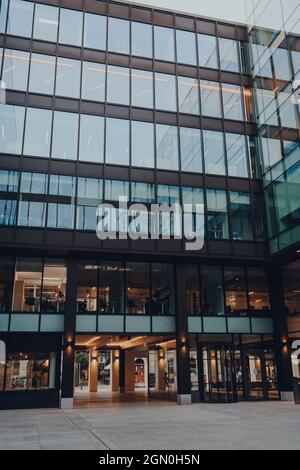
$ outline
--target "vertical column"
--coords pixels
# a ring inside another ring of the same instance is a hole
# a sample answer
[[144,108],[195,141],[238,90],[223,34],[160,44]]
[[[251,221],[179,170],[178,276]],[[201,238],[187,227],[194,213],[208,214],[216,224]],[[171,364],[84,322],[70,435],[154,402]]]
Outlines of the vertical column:
[[98,351],[96,350],[90,350],[89,353],[89,392],[92,393],[96,393],[98,390],[98,376],[99,370],[98,355]]
[[271,306],[274,318],[276,348],[277,352],[278,378],[280,395],[282,401],[294,401],[293,378],[293,374],[291,358],[291,354],[289,349],[288,340],[289,335],[288,330],[287,317],[285,309],[284,295],[282,273],[281,267],[273,265],[270,272]]
[[65,319],[63,341],[62,379],[61,388],[61,408],[66,409],[73,407],[74,383],[75,344],[76,316],[76,308],[77,264],[76,260],[68,260],[67,279],[66,298],[65,309]]
[[111,388],[112,392],[118,392],[119,390],[119,384],[120,356],[119,351],[112,351],[111,354]]
[[186,301],[186,285],[184,267],[185,266],[177,265],[176,270],[176,342],[177,364],[177,389],[178,405],[187,405],[192,403],[191,394],[190,364],[189,349],[188,320]]
[[161,349],[157,351],[157,357],[156,378],[156,391],[165,391],[166,389],[166,365],[165,350]]
[[120,350],[119,353],[119,389],[120,393],[125,393],[125,380],[126,376],[125,369],[126,368],[125,361],[125,350]]

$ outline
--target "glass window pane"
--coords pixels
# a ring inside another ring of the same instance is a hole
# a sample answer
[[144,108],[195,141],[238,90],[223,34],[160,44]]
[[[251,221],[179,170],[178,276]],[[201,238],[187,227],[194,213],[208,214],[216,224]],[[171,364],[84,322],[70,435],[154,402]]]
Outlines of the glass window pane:
[[104,64],[100,64],[89,62],[82,62],[82,99],[87,100],[105,102],[105,82],[106,78],[105,76],[106,72],[106,68]]
[[148,108],[154,108],[154,77],[152,72],[142,71],[143,70],[132,69],[131,74],[132,99],[132,106]]
[[155,73],[155,90],[156,108],[159,109],[176,112],[177,108],[177,103],[176,94],[177,96],[176,87],[176,77],[172,75],[163,74],[159,73]]
[[130,97],[129,95],[130,91],[130,76],[129,69],[127,68],[111,66],[107,66],[107,101],[111,103],[116,103],[120,104],[129,105]]
[[275,76],[277,80],[290,81],[292,77],[290,66],[289,50],[285,49],[279,47],[275,49],[273,55],[272,55],[275,72]]
[[204,149],[205,171],[206,173],[213,174],[226,175],[225,160],[224,134],[220,132],[210,131],[203,131]]
[[46,259],[44,264],[43,275],[43,285],[42,294],[41,311],[46,312],[57,313],[64,312],[65,308],[66,290],[67,274],[67,270],[65,261],[61,260],[50,259]]
[[16,221],[16,211],[17,205],[16,201],[8,200],[0,200],[0,226],[11,226],[15,225]]
[[23,107],[6,105],[2,104],[0,107],[0,127],[1,131],[0,138],[0,152],[2,153],[15,154],[20,155],[22,151],[22,142],[23,138],[24,124],[25,108]]
[[129,133],[130,135],[129,121],[117,119],[107,118],[106,123],[106,163],[121,165],[129,165],[130,153],[130,148]]
[[97,296],[98,274],[98,265],[91,263],[82,263],[78,266],[78,270],[77,299],[77,313],[96,312],[97,310]]
[[62,196],[73,198],[75,195],[75,187],[76,179],[75,177],[60,175],[50,175],[50,180],[49,191],[49,195]]
[[162,60],[166,61],[175,62],[175,39],[174,30],[172,29],[158,26],[154,26],[155,51],[155,58],[158,60]]
[[99,163],[103,163],[104,159],[104,117],[85,115],[82,114],[80,120],[80,137],[79,156],[79,160],[84,161],[90,161]]
[[78,134],[78,115],[64,112],[55,111],[54,114],[53,135],[52,142],[52,157],[65,159],[72,160],[77,160],[77,139],[73,137]]
[[145,167],[154,168],[154,126],[152,123],[148,123],[132,121],[132,127],[131,125],[132,135],[132,160],[131,165],[139,167]]
[[20,193],[31,194],[48,194],[48,175],[44,174],[24,172],[22,172],[21,176],[21,180]]
[[202,166],[202,151],[201,144],[202,146],[201,137],[201,133],[199,129],[186,128],[180,127],[180,137],[181,159],[181,170],[187,172],[202,173],[203,169]]
[[70,229],[74,229],[74,206],[70,204],[57,204],[49,203],[48,206],[47,228]]
[[224,316],[225,311],[224,306],[224,296],[223,279],[222,268],[215,266],[201,266],[201,276],[202,298],[202,307],[204,316]]
[[157,168],[169,170],[178,171],[179,167],[179,159],[178,136],[178,128],[174,126],[162,125],[156,125],[156,136],[157,158]]
[[1,256],[0,261],[0,312],[9,312],[11,307],[11,291],[14,275],[14,257]]
[[244,135],[232,134],[227,133],[225,136],[226,138],[227,153],[228,171],[229,176],[235,176],[249,178],[248,163],[248,157],[247,153],[246,140]]
[[229,119],[243,121],[244,119],[243,105],[242,100],[241,87],[237,85],[222,84],[223,97],[224,109],[224,118]]
[[28,108],[27,110],[25,130],[24,151],[22,152],[26,155],[38,156],[43,157],[49,157],[50,153],[50,141],[52,118],[52,111],[34,108]]
[[78,178],[78,190],[77,197],[81,204],[86,203],[90,204],[97,205],[102,201],[103,196],[102,191],[103,193],[103,181],[99,179],[87,178],[80,177],[82,178]]
[[132,55],[137,56],[149,58],[153,57],[152,29],[152,26],[144,23],[133,22],[131,23],[132,45]]
[[55,57],[38,54],[33,53],[31,59],[30,75],[29,86],[29,91],[37,93],[53,95],[54,91],[55,73],[56,61]]
[[221,70],[224,70],[232,72],[240,72],[238,45],[237,41],[223,38],[219,38],[220,62]]
[[101,314],[124,314],[124,274],[125,270],[122,263],[114,262],[104,262],[100,264],[99,271],[99,310]]
[[127,263],[126,268],[126,289],[127,299],[126,306],[126,313],[129,314],[139,315],[142,314],[149,314],[149,302],[151,298],[150,285],[150,265],[147,263]]
[[59,40],[59,43],[72,45],[73,46],[82,46],[82,36],[83,16],[82,12],[72,10],[64,9],[62,8],[60,12]]
[[218,58],[218,53],[217,38],[213,36],[210,36],[202,34],[198,34],[198,42],[199,62],[199,66],[202,67],[216,69],[219,67],[218,64],[219,63]]
[[57,42],[58,26],[58,21],[59,9],[55,7],[46,5],[42,5],[37,3],[35,7],[34,30],[33,37],[40,40],[44,40],[52,42]]
[[256,239],[259,241],[265,241],[266,239],[265,215],[264,201],[260,194],[253,194],[252,197],[253,197],[253,201],[255,214],[255,222],[254,220],[255,225]]
[[17,171],[1,170],[0,171],[0,192],[17,192],[18,190],[19,173]]
[[14,284],[13,305],[13,311],[20,312],[39,312],[40,310],[42,275],[43,266],[42,259],[38,258],[17,258]]
[[251,206],[251,202],[249,193],[235,192],[231,192],[230,194],[231,210],[232,224],[233,240],[253,240],[252,210]]
[[59,96],[63,96],[75,98],[80,98],[80,93],[81,65],[80,61],[68,59],[57,57],[56,87],[55,94]]
[[204,215],[204,194],[203,189],[199,188],[182,187],[182,201],[183,205],[189,205],[192,207],[185,207],[184,222],[184,233],[186,238],[190,239],[195,239],[195,233],[199,235],[199,236],[203,234],[203,238],[205,235],[205,226],[204,216],[202,217],[199,216],[198,207]]
[[0,10],[0,32],[4,34],[5,34],[6,30],[7,17],[9,4],[9,0],[2,0]]
[[283,278],[284,292],[286,312],[289,317],[294,317],[296,320],[296,314],[300,314],[300,292],[299,261],[297,261],[287,265],[283,267]]
[[157,188],[157,203],[160,204],[166,204],[171,206],[171,205],[180,203],[180,190],[178,186],[162,185],[158,185]]
[[211,239],[229,239],[229,232],[228,213],[226,192],[219,190],[207,190],[207,206],[208,228],[208,237]]
[[151,266],[152,294],[151,298],[148,303],[146,307],[146,313],[153,315],[175,315],[175,306],[174,283],[174,269],[173,265],[165,264],[159,264],[153,263]]
[[108,201],[119,201],[120,197],[129,199],[129,182],[125,181],[109,180],[105,180],[105,200]]
[[35,202],[19,201],[18,220],[18,226],[31,227],[36,227],[41,228],[45,227],[46,203],[40,202]]
[[106,50],[106,45],[107,23],[107,17],[88,13],[85,13],[84,18],[84,42],[83,44],[85,48],[88,48],[100,50]]
[[221,95],[220,86],[219,82],[215,82],[202,80],[200,81],[201,97],[201,101],[202,113],[204,116],[208,116],[220,118],[222,117],[221,99]]
[[186,292],[187,312],[189,316],[199,315],[201,311],[200,300],[200,284],[199,271],[198,266],[189,265],[191,266],[186,266],[185,270],[186,280]]
[[249,302],[252,316],[256,314],[270,316],[270,299],[267,273],[264,269],[258,268],[248,268],[247,271],[248,286]]
[[199,115],[200,114],[199,91],[199,83],[197,79],[190,78],[184,77],[178,77],[178,85],[179,107],[179,111],[183,113]]
[[234,268],[227,267],[224,273],[225,279],[226,301],[226,311],[227,315],[244,316],[248,316],[248,306],[246,285],[245,272],[244,268]]
[[31,37],[32,31],[33,14],[34,4],[30,2],[19,0],[10,0],[9,11],[9,15],[7,27],[7,34],[26,37]]
[[6,89],[11,89],[16,90],[27,91],[28,76],[29,64],[29,53],[15,50],[6,49],[4,53],[3,62],[2,80],[5,82]]
[[110,17],[108,20],[108,50],[112,52],[123,54],[130,54],[130,25],[129,21]]
[[195,33],[179,30],[176,31],[177,51],[177,62],[182,63],[193,65],[197,65],[196,42],[196,37]]
[[135,203],[155,203],[155,188],[153,184],[149,183],[144,183],[132,182],[131,185],[131,201]]
[[95,231],[96,229],[98,220],[97,219],[97,207],[93,206],[89,206],[77,205],[76,220],[76,230],[84,230]]

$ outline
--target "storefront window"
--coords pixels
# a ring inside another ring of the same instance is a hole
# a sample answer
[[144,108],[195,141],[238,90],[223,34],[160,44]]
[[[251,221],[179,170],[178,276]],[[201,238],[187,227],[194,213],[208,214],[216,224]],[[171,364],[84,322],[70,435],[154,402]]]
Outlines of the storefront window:
[[97,312],[97,296],[98,274],[98,265],[90,263],[81,263],[78,267],[78,274],[77,297],[77,312],[82,313]]
[[127,297],[126,314],[141,315],[149,314],[149,307],[151,307],[150,277],[150,265],[147,263],[127,263],[126,268],[126,291]]
[[229,268],[225,268],[225,272],[224,276],[225,280],[226,298],[226,311],[227,315],[232,316],[248,316],[248,305],[246,284],[245,271],[243,268]]
[[10,306],[12,290],[13,277],[14,273],[14,262],[13,258],[9,257],[0,257],[0,312],[10,312]]
[[200,297],[200,287],[199,270],[197,266],[191,266],[186,267],[185,271],[186,275],[186,289],[187,309],[188,315],[200,315],[201,310]]
[[264,269],[256,268],[248,268],[247,271],[248,289],[250,309],[250,314],[257,315],[270,316],[270,299],[268,281],[267,273]]
[[16,268],[14,284],[13,301],[13,305],[12,310],[18,312],[27,312],[34,313],[40,311],[41,292],[42,282],[43,264],[42,259],[36,258],[18,258],[16,264]]
[[124,313],[124,275],[125,269],[123,264],[115,262],[105,262],[100,264],[99,275],[99,292],[98,296],[99,310],[100,314],[109,314],[111,315]]
[[201,278],[202,300],[202,304],[203,312],[204,316],[224,316],[224,298],[223,281],[222,268],[215,266],[201,266]]
[[56,355],[55,353],[19,353],[17,354],[9,354],[6,369],[5,391],[9,392],[14,391],[51,389],[55,388],[55,377]]
[[174,301],[175,303],[174,288],[174,276],[173,265],[163,264],[151,264],[152,288],[152,297],[147,307],[148,313],[155,315],[173,315],[175,312],[175,308]]
[[41,307],[41,311],[44,312],[56,313],[63,312],[65,308],[66,293],[67,271],[66,265],[64,261],[58,260],[54,260],[46,259],[44,264],[43,275],[43,285]]

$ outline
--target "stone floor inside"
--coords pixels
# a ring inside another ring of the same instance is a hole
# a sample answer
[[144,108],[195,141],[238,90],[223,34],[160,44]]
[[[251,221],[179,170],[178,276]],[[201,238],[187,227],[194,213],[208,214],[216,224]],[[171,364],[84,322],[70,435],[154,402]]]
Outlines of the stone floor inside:
[[188,450],[223,449],[236,450],[241,449],[300,450],[300,407],[291,403],[271,402],[228,404],[197,404],[190,406],[178,406],[173,402],[137,399],[124,401],[104,401],[102,405],[64,411],[56,409],[50,410],[0,411],[0,449],[22,449],[113,450]]

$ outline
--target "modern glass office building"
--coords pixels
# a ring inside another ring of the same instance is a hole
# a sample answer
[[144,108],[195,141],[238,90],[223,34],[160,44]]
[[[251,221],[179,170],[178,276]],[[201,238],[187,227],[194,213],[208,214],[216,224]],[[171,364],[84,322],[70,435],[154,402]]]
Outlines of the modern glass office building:
[[[0,22],[2,99],[0,113],[0,340],[7,346],[6,364],[0,364],[0,408],[76,406],[94,393],[125,394],[177,399],[178,403],[293,399],[293,385],[300,377],[299,366],[291,361],[292,345],[300,336],[299,317],[300,307],[299,248],[297,236],[297,154],[299,159],[299,110],[296,104],[294,120],[282,98],[290,100],[293,75],[276,77],[276,61],[271,58],[267,76],[259,76],[254,55],[260,40],[256,30],[241,26],[123,3],[95,0],[52,0],[48,1],[2,0]],[[115,206],[118,221],[123,217],[118,206],[120,197],[126,198],[129,204],[159,205],[190,204],[190,217],[183,222],[185,230],[195,230],[196,205],[203,205],[205,242],[202,251],[187,251],[185,242],[175,236],[175,221],[172,215],[159,223],[160,237],[150,239],[144,224],[135,224],[136,239],[100,239],[96,237],[97,208],[102,202]],[[279,46],[278,72],[287,73],[283,56],[300,71],[300,38],[294,35]],[[259,98],[275,91],[276,99],[283,103],[284,114],[276,107],[277,123],[263,121]],[[173,237],[164,238],[166,225]],[[272,45],[263,43],[266,50]]]

